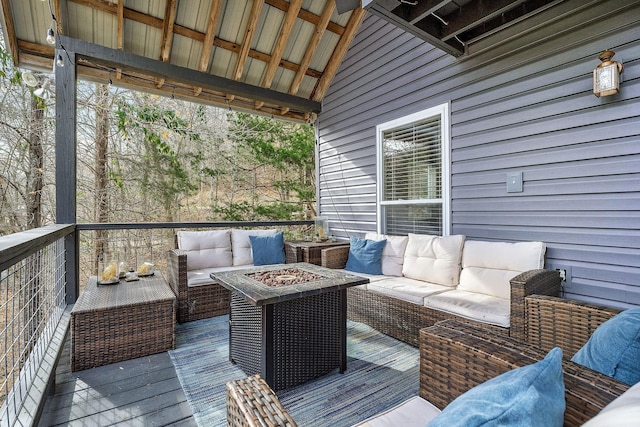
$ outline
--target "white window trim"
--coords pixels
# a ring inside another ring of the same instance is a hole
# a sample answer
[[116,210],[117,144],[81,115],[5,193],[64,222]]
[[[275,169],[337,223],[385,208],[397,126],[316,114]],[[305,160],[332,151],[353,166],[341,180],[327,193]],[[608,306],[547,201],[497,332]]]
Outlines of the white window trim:
[[[383,148],[382,143],[384,131],[398,127],[430,117],[440,115],[443,142],[442,153],[442,201],[443,235],[450,235],[451,231],[451,210],[450,183],[451,179],[450,174],[451,145],[450,140],[450,102],[443,104],[402,117],[380,124],[376,126],[376,155],[377,177],[376,183],[377,189],[376,193],[377,201],[376,205],[377,213],[377,233],[383,233],[382,226],[383,226],[382,215],[382,205],[403,204],[408,204],[412,202],[403,201],[399,202],[389,201],[383,202],[382,198],[383,184]],[[414,202],[422,204],[435,201],[439,202],[440,199],[435,200],[424,199]]]

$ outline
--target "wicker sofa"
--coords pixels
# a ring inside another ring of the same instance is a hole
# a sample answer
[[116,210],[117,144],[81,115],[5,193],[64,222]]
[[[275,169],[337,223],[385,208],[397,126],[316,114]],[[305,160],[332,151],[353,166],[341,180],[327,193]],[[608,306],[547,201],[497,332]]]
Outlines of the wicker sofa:
[[225,229],[223,230],[191,231],[179,231],[175,236],[175,249],[168,251],[167,266],[169,283],[177,297],[177,321],[181,323],[225,314],[229,312],[230,292],[210,278],[210,273],[223,270],[247,268],[253,265],[252,252],[249,236],[265,236],[277,234],[278,229],[258,230]]
[[[366,234],[366,238],[377,240],[386,238],[387,242],[382,255],[382,275],[366,275],[370,280],[369,284],[348,289],[348,319],[365,323],[386,334],[417,347],[419,330],[442,320],[453,319],[478,326],[503,335],[509,335],[521,339],[525,338],[524,318],[525,296],[533,294],[559,296],[561,282],[558,271],[543,270],[545,246],[542,242],[525,242],[515,243],[470,241],[461,236],[440,237],[411,235],[407,237]],[[322,252],[322,265],[331,268],[345,268],[349,254],[349,247],[326,248]],[[440,281],[434,284],[429,278]],[[426,250],[420,246],[431,245]],[[409,261],[413,266],[406,268]],[[499,312],[498,317],[492,312]]]
[[[535,363],[545,357],[546,351],[529,343],[506,336],[492,333],[478,326],[449,319],[421,330],[419,335],[420,359],[420,380],[419,397],[440,409],[468,390],[489,379],[515,368]],[[563,367],[566,407],[564,418],[565,426],[578,426],[597,415],[603,408],[629,389],[629,386],[609,377],[569,361],[570,355],[565,352]],[[271,425],[296,426],[295,421],[282,405],[276,396],[261,378],[255,376],[227,383],[227,422],[229,426],[252,426]],[[588,329],[579,327],[582,317],[547,318],[553,312],[549,311],[539,317],[546,323],[562,331],[576,329],[575,339],[586,342]],[[412,411],[411,418],[416,419],[414,398],[409,401],[381,415],[389,425],[397,425],[397,417],[403,411]],[[548,337],[533,337],[535,333],[545,334],[541,328],[531,330],[531,340],[553,345]],[[532,297],[531,316],[537,316],[534,306],[545,298]],[[570,310],[581,305],[569,302],[562,310]],[[557,336],[561,344],[565,342],[562,337]],[[583,311],[579,309],[585,316],[590,309]],[[553,302],[562,305],[562,300]],[[425,420],[418,425],[426,425]],[[418,407],[425,407],[424,403]]]

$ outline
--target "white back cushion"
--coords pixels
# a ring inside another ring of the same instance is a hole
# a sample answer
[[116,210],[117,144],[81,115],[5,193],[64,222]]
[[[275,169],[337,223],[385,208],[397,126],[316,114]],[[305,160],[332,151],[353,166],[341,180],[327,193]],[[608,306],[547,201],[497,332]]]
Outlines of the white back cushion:
[[210,230],[206,231],[177,231],[177,238],[178,248],[187,251],[187,270],[196,270],[205,268],[222,267],[227,267],[232,265],[232,256],[231,249],[230,230]]
[[472,241],[468,240],[464,245],[462,260],[462,269],[459,289],[503,298],[510,299],[510,280],[517,275],[528,270],[543,268],[546,245],[541,242],[520,242],[516,243]]
[[454,287],[459,284],[461,256],[465,237],[461,235],[446,236],[442,237],[425,235],[409,234],[402,271],[404,276],[437,284]]
[[244,265],[252,265],[253,263],[251,244],[249,236],[267,236],[274,235],[279,231],[275,229],[261,230],[247,230],[231,229],[231,241],[233,256],[233,266]]
[[382,253],[382,274],[390,276],[402,276],[402,270],[405,252],[408,241],[408,236],[396,236],[373,233],[366,233],[365,238],[368,239],[378,241],[386,239],[387,241]]

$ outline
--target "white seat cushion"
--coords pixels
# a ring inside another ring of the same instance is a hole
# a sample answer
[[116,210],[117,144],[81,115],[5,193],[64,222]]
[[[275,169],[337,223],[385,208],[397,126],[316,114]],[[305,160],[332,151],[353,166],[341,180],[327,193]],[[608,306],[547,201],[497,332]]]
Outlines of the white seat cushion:
[[385,240],[387,241],[382,253],[382,274],[388,276],[402,276],[402,270],[405,252],[408,241],[408,236],[396,236],[373,233],[366,233],[364,238],[378,241]]
[[437,284],[453,287],[458,286],[460,274],[460,266],[464,241],[464,236],[460,235],[446,236],[442,237],[425,235],[409,234],[404,260],[402,272],[404,276]]
[[445,292],[424,297],[424,305],[431,308],[458,315],[465,318],[504,327],[509,327],[510,323],[510,300],[488,295],[455,289]]
[[227,271],[241,269],[246,268],[246,266],[232,266],[228,267],[223,267],[209,268],[197,270],[192,270],[187,272],[187,285],[191,287],[206,285],[211,284],[216,282],[210,278],[210,274],[216,272],[223,271]]
[[610,403],[596,416],[583,425],[583,427],[608,427],[612,426],[621,427],[637,427],[640,419],[640,383],[637,383],[626,391],[621,395]]
[[442,411],[426,400],[418,396],[415,396],[388,410],[380,413],[364,421],[353,426],[355,427],[424,427]]
[[543,268],[546,245],[541,242],[520,242],[516,243],[472,241],[468,240],[464,244],[462,259],[462,270],[458,289],[495,296],[501,298],[510,299],[510,280],[520,273],[530,270]]
[[274,235],[279,231],[275,229],[261,230],[249,230],[231,229],[231,244],[233,255],[233,266],[246,265],[253,265],[253,261],[251,244],[249,236],[269,236]]
[[209,230],[207,231],[177,231],[177,243],[179,249],[186,251],[187,257],[187,271],[206,268],[232,266],[232,260],[230,230]]
[[389,296],[419,305],[423,305],[426,296],[448,291],[450,291],[451,287],[441,285],[413,279],[405,277],[389,277],[384,280],[370,282],[367,286],[367,290]]
[[355,273],[351,271],[344,269],[342,269],[338,270],[346,274],[355,275],[361,277],[363,277],[369,279],[369,282],[374,282],[382,280],[389,278],[388,276],[380,275],[374,275],[363,273]]

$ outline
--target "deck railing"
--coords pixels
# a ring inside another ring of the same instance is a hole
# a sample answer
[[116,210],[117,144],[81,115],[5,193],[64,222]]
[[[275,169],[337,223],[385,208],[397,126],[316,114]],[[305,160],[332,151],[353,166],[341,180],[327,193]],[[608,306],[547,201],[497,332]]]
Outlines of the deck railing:
[[0,370],[3,374],[0,390],[0,401],[3,401],[0,416],[3,425],[23,425],[19,414],[24,414],[32,419],[38,409],[33,403],[33,395],[42,394],[47,385],[42,382],[39,371],[50,355],[50,346],[67,305],[65,288],[66,264],[65,237],[74,232],[74,225],[55,225],[18,233],[0,238],[0,317]]
[[38,420],[63,339],[68,329],[70,307],[90,276],[98,274],[105,265],[113,261],[135,269],[143,262],[152,262],[156,269],[166,273],[166,252],[174,247],[174,235],[177,230],[233,228],[277,228],[283,230],[288,239],[301,238],[310,233],[314,221],[280,221],[274,222],[160,223],[127,223],[56,225],[0,237],[0,369],[4,378],[0,390],[0,426],[28,425]]

